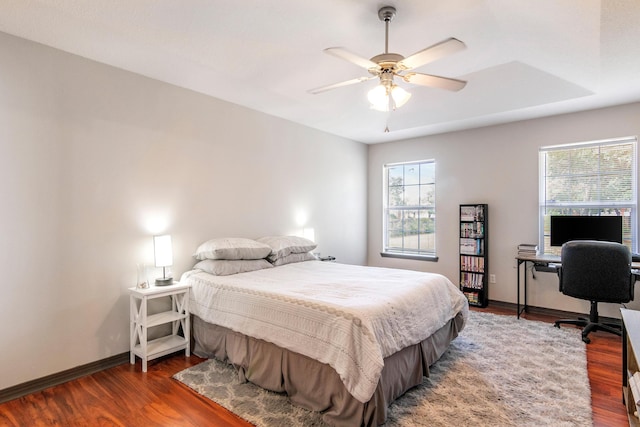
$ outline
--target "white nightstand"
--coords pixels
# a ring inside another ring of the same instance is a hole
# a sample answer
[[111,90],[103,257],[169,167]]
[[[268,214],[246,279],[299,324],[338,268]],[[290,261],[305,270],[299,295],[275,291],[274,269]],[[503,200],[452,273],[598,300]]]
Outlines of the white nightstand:
[[[130,363],[135,365],[135,355],[142,359],[142,371],[147,372],[147,361],[159,357],[184,349],[186,356],[190,356],[190,324],[189,301],[190,285],[185,285],[175,282],[174,284],[165,286],[153,286],[145,289],[129,288],[130,294]],[[149,300],[163,297],[171,297],[171,306],[170,310],[159,313],[148,315],[147,307]],[[172,334],[148,341],[147,334],[149,328],[165,324],[171,324]],[[178,334],[181,326],[183,335]]]

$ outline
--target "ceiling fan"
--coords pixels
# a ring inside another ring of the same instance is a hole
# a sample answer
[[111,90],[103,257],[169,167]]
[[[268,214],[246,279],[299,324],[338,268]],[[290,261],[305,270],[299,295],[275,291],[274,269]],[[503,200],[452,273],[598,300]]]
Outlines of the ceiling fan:
[[391,6],[384,6],[378,10],[378,18],[385,23],[385,52],[368,59],[340,47],[326,48],[324,52],[345,60],[368,70],[371,76],[365,76],[309,90],[311,94],[316,94],[337,88],[370,80],[379,77],[380,84],[370,91],[368,95],[372,108],[381,111],[395,110],[406,103],[411,95],[402,88],[394,83],[395,76],[409,83],[454,91],[459,91],[466,85],[466,81],[409,71],[466,48],[463,42],[455,38],[449,38],[422,50],[406,58],[400,54],[390,53],[388,49],[389,31],[389,24],[396,14],[396,9]]

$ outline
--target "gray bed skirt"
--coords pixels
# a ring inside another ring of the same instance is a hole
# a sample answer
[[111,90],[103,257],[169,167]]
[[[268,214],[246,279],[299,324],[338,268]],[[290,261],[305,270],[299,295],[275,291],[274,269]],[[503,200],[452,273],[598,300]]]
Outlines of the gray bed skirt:
[[429,376],[429,366],[438,360],[458,333],[463,323],[463,317],[459,314],[444,326],[419,344],[408,347],[386,358],[379,383],[371,399],[365,403],[360,402],[349,394],[335,370],[328,365],[294,352],[283,349],[271,343],[243,335],[220,326],[208,323],[193,315],[193,352],[200,357],[217,359],[235,365],[241,381],[249,381],[268,390],[287,393],[291,403],[313,411],[322,411],[324,422],[337,426],[376,426],[384,423],[387,417],[387,407],[396,399],[412,387],[422,383],[424,376]]

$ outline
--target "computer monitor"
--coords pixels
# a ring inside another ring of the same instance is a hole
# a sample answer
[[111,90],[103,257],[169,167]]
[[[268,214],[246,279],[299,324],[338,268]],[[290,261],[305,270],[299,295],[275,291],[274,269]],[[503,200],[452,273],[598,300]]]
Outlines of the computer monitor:
[[550,246],[561,246],[565,243],[572,240],[591,240],[606,241],[622,243],[622,216],[550,216]]

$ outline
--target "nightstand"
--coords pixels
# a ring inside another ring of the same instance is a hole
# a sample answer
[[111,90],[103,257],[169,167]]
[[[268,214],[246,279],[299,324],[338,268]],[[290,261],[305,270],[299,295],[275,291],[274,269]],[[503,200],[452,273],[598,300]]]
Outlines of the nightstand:
[[[147,361],[184,349],[186,356],[190,356],[190,324],[189,301],[190,285],[185,285],[175,282],[174,284],[165,286],[153,286],[145,289],[129,288],[130,294],[130,363],[135,365],[135,356],[141,357],[142,362],[142,371],[147,372]],[[148,314],[148,304],[149,300],[164,297],[171,297],[171,306],[169,310],[153,314]],[[171,324],[171,334],[148,341],[148,328],[165,324]],[[182,335],[178,334],[182,329]]]

